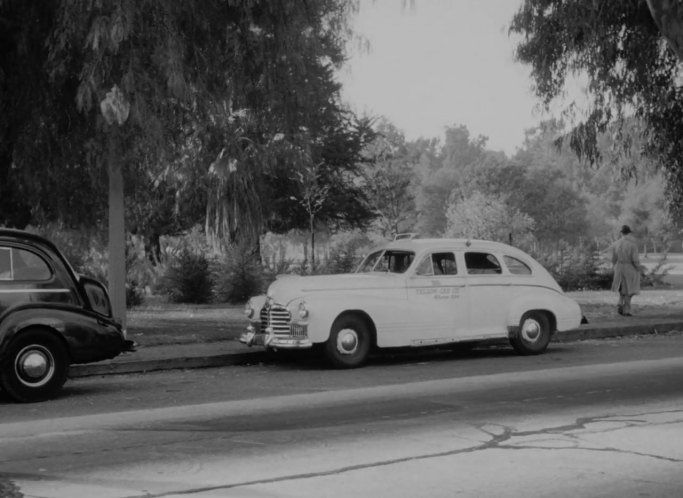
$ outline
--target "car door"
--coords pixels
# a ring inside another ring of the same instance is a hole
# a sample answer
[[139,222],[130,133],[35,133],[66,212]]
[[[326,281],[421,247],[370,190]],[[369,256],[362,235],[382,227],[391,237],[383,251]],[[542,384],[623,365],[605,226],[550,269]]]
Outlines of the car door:
[[466,276],[458,264],[455,253],[450,251],[434,251],[424,255],[417,266],[414,274],[407,281],[407,293],[411,308],[416,310],[415,316],[414,337],[410,338],[410,344],[414,346],[454,342],[467,336],[469,316],[466,291]]
[[499,258],[496,254],[483,250],[469,250],[464,252],[465,267],[467,274],[467,284],[470,307],[470,328],[473,335],[480,338],[493,337],[502,337],[507,335],[507,322],[508,306],[510,299],[512,276],[504,270]]

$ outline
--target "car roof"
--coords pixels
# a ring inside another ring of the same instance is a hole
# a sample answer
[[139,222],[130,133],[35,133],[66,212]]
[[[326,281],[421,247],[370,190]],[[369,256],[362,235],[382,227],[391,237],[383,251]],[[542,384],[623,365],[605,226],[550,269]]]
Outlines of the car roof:
[[0,240],[9,240],[26,242],[35,244],[45,246],[54,251],[58,252],[58,251],[55,245],[47,239],[37,234],[22,230],[7,228],[0,228]]
[[415,238],[411,239],[401,239],[390,242],[383,246],[384,249],[417,251],[439,249],[451,250],[458,249],[462,250],[473,249],[496,251],[504,250],[510,252],[522,253],[524,252],[512,246],[503,243],[492,241],[476,239],[452,238],[426,238],[424,239]]

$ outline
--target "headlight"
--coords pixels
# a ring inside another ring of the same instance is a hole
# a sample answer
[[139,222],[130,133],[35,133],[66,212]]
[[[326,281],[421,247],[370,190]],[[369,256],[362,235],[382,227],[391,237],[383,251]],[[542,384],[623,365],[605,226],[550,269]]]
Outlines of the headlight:
[[301,319],[305,319],[308,317],[309,313],[306,307],[305,302],[301,301],[298,307],[299,318],[300,317]]
[[246,317],[248,318],[252,318],[254,314],[254,310],[252,306],[251,307],[251,302],[249,302],[245,305],[244,312]]

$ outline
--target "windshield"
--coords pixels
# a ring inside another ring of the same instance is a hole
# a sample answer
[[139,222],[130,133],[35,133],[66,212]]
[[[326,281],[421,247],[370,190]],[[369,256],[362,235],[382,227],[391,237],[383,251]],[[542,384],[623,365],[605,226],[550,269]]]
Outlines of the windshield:
[[381,250],[372,253],[365,258],[355,273],[380,272],[403,273],[409,268],[415,257],[415,252],[394,250]]

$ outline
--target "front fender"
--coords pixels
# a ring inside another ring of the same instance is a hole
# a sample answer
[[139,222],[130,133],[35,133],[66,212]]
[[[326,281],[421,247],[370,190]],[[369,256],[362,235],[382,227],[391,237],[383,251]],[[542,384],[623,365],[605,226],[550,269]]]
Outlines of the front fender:
[[[308,336],[313,343],[321,343],[328,340],[334,321],[342,314],[348,312],[360,313],[367,316],[374,330],[382,323],[382,316],[391,316],[393,320],[401,320],[399,315],[407,312],[405,294],[405,290],[400,290],[400,296],[391,292],[382,297],[362,295],[337,294],[333,295],[329,294],[324,296],[310,296],[292,301],[290,308],[294,317],[300,301],[304,301],[309,314],[306,322],[308,326]],[[304,320],[298,320],[301,324]]]

